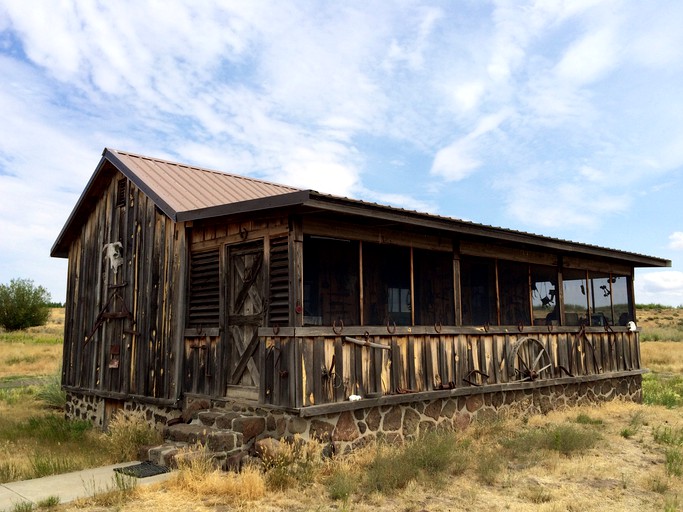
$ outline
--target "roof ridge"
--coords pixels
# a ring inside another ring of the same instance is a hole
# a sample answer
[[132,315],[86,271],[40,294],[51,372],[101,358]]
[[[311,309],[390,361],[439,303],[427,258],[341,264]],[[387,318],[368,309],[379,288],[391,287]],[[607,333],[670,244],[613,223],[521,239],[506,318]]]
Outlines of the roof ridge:
[[168,165],[204,172],[235,178],[242,180],[291,189],[293,191],[302,191],[303,189],[292,186],[252,177],[218,170],[216,169],[210,169],[182,163],[156,157],[152,157],[126,151],[123,151],[111,148],[105,148],[105,151],[108,151],[118,155],[123,155],[134,158],[138,158],[142,160],[146,160]]

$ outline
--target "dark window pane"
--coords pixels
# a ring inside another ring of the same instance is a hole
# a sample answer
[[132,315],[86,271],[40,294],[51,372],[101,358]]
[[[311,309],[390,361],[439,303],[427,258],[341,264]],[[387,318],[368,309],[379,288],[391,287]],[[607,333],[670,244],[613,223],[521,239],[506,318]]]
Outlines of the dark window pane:
[[549,266],[535,265],[531,265],[531,283],[533,314],[533,321],[534,325],[559,325],[559,312],[557,288],[557,279],[558,273],[557,268]]
[[329,325],[340,320],[346,325],[359,325],[359,255],[358,242],[315,237],[306,237],[304,241],[304,325]]
[[363,243],[363,269],[364,323],[368,325],[385,325],[390,322],[399,325],[411,325],[410,262],[410,248],[386,245]]
[[586,272],[582,270],[567,269],[563,273],[563,293],[564,297],[565,325],[576,326],[583,324],[587,324],[588,314],[588,291],[586,279]]
[[495,262],[489,259],[472,257],[463,257],[461,261],[461,287],[462,303],[463,325],[470,325],[497,324],[496,301]]
[[415,309],[415,321],[417,325],[433,325],[437,324],[448,325],[454,325],[453,257],[452,253],[438,252],[414,249],[413,254],[414,265]]
[[498,268],[499,289],[500,299],[501,325],[530,325],[531,320],[530,307],[529,280],[529,265],[525,263],[521,263],[506,261],[498,261]]

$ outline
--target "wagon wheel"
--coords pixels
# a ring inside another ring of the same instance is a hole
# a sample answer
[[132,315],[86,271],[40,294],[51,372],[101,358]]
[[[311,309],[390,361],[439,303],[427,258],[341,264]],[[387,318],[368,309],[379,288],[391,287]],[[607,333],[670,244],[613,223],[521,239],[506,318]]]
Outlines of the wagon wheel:
[[552,367],[552,363],[549,355],[544,346],[538,339],[530,337],[522,337],[513,343],[507,361],[509,374],[509,378],[521,381],[533,381],[544,378],[549,376],[549,372]]

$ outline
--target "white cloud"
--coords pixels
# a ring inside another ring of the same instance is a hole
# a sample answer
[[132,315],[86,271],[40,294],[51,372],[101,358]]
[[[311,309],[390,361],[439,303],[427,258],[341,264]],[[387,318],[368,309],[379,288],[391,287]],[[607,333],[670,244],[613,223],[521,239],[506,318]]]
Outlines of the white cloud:
[[672,270],[666,270],[662,271],[639,271],[634,282],[636,299],[637,303],[657,303],[674,306],[683,305],[683,272]]
[[683,250],[683,232],[679,231],[672,233],[669,237],[669,248],[676,250]]
[[473,130],[466,135],[438,151],[434,158],[430,173],[443,178],[447,181],[458,181],[464,179],[481,166],[483,156],[479,155],[481,149],[482,139],[487,137],[492,132],[498,129],[501,124],[513,114],[508,110],[502,110],[496,113],[481,118]]
[[[498,193],[502,200],[483,202],[486,217],[503,226],[509,217],[521,226],[542,226],[551,233],[570,225],[597,233],[617,214],[627,213],[634,201],[627,190],[650,191],[666,172],[671,183],[683,162],[683,108],[678,100],[683,47],[683,7],[668,1],[645,6],[609,0],[578,0],[555,2],[496,0],[490,4],[417,1],[384,3],[204,2],[200,5],[188,0],[93,2],[66,0],[28,9],[23,1],[0,1],[0,108],[4,119],[0,142],[0,173],[13,174],[21,181],[16,202],[0,205],[4,216],[31,200],[56,201],[54,219],[26,218],[47,243],[41,225],[57,232],[95,166],[104,145],[339,194],[364,197],[412,209],[436,211],[452,204],[459,190],[479,190],[483,194]],[[392,178],[403,165],[420,183],[420,189]],[[5,219],[4,229],[22,243],[21,222]],[[377,190],[390,190],[392,195],[366,189],[370,178]],[[477,222],[480,211],[462,213]],[[467,181],[449,189],[443,182],[456,182]]]
[[594,32],[589,33],[569,47],[556,67],[557,78],[559,82],[569,82],[576,86],[585,85],[599,79],[616,66],[619,60],[616,37],[610,27]]

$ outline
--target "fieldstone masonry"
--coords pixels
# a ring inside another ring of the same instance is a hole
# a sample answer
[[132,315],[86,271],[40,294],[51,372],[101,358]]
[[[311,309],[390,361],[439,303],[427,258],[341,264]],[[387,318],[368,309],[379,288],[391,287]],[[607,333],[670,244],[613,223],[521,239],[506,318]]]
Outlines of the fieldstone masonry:
[[[638,374],[624,377],[610,378],[584,383],[572,383],[541,387],[531,387],[487,392],[485,387],[471,389],[471,394],[424,401],[360,408],[307,418],[278,410],[219,402],[211,403],[204,398],[200,404],[186,404],[185,414],[193,410],[191,422],[165,426],[166,445],[149,450],[150,459],[158,463],[172,465],[174,456],[180,447],[200,442],[206,445],[224,464],[253,452],[255,442],[263,438],[292,439],[296,436],[306,439],[316,439],[328,445],[331,452],[342,453],[361,447],[377,439],[383,439],[391,443],[409,440],[434,429],[464,429],[474,420],[483,421],[509,415],[531,415],[575,405],[596,403],[616,399],[640,402],[642,398],[642,376]],[[105,406],[101,398],[70,393],[67,416],[91,421],[102,428]],[[126,402],[123,409],[144,411],[149,423],[167,425],[170,420],[182,417],[182,413],[176,409]]]

